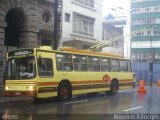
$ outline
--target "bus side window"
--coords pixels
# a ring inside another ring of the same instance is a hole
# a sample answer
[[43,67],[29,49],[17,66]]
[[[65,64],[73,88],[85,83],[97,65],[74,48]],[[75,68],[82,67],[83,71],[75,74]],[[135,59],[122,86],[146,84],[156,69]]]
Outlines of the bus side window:
[[57,54],[56,57],[57,70],[60,71],[72,71],[73,70],[72,61],[72,56],[68,54]]
[[63,65],[63,63],[57,62],[57,70],[59,71],[60,70],[64,70]]
[[73,59],[73,63],[74,71],[87,71],[87,64],[86,57],[84,56],[73,55],[72,57]]
[[94,72],[99,71],[100,71],[100,69],[99,58],[97,57],[88,57],[88,71]]
[[63,57],[63,66],[66,72],[67,71],[72,71],[73,70],[72,61],[72,56],[68,54],[64,54]]
[[79,56],[72,56],[73,62],[74,71],[80,71],[80,65]]
[[121,72],[128,72],[128,66],[127,61],[121,60],[120,61],[120,68]]
[[120,71],[119,60],[113,59],[111,59],[111,68],[112,72],[119,72]]
[[110,68],[110,63],[108,58],[100,58],[101,71],[104,72],[110,72],[111,71]]

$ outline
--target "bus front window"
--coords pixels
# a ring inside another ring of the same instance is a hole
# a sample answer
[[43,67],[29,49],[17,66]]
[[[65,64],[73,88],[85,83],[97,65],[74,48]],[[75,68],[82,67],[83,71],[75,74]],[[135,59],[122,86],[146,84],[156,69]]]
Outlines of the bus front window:
[[36,74],[35,65],[35,58],[33,57],[24,57],[22,58],[12,58],[8,60],[7,73],[7,79],[15,80],[20,79],[31,79],[35,78]]

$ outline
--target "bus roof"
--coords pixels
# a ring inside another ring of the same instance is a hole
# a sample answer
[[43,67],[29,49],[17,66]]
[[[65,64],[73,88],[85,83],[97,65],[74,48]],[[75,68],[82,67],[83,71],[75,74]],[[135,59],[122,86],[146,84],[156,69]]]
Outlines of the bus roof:
[[96,56],[103,57],[107,57],[119,59],[126,59],[118,55],[112,53],[106,52],[94,52],[87,50],[80,50],[70,47],[64,47],[60,48],[57,50],[52,50],[51,47],[48,47],[48,49],[45,45],[45,47],[35,48],[38,50],[43,50],[52,52],[61,53],[70,53],[74,54],[87,55]]
[[[106,57],[118,59],[126,59],[118,55],[107,52],[103,53],[105,52],[94,52],[87,50],[80,50],[73,48],[67,47],[59,48],[59,50],[52,50],[52,48],[48,46],[42,46],[44,47],[36,48],[24,48],[9,52],[8,55],[8,56],[12,57],[10,56],[14,56],[19,55],[19,56],[24,53],[26,54],[28,53],[33,54],[35,50],[36,51],[42,51],[58,53],[65,53],[69,54],[69,53],[73,54],[86,55],[93,56],[102,57]],[[28,49],[29,51],[29,52],[27,51]],[[21,53],[18,53],[19,52]]]

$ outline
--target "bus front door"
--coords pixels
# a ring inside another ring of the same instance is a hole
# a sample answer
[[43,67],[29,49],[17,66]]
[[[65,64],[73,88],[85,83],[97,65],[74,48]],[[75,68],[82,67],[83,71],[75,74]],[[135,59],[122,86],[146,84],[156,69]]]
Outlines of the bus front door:
[[43,98],[55,96],[53,95],[55,92],[55,90],[53,80],[54,74],[54,70],[53,66],[54,68],[53,62],[54,58],[54,54],[52,53],[45,52],[39,51],[37,53],[37,70],[38,68],[37,73],[38,73],[37,86],[38,84],[37,88],[37,91],[38,95],[37,93],[38,98]]

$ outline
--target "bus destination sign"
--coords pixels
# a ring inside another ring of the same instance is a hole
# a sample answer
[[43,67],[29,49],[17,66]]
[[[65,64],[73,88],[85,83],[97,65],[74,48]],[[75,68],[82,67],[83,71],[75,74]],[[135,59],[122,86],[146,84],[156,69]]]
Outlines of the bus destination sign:
[[33,50],[31,49],[27,49],[29,50],[25,50],[13,51],[8,53],[8,57],[13,56],[19,56],[26,55],[33,54]]

